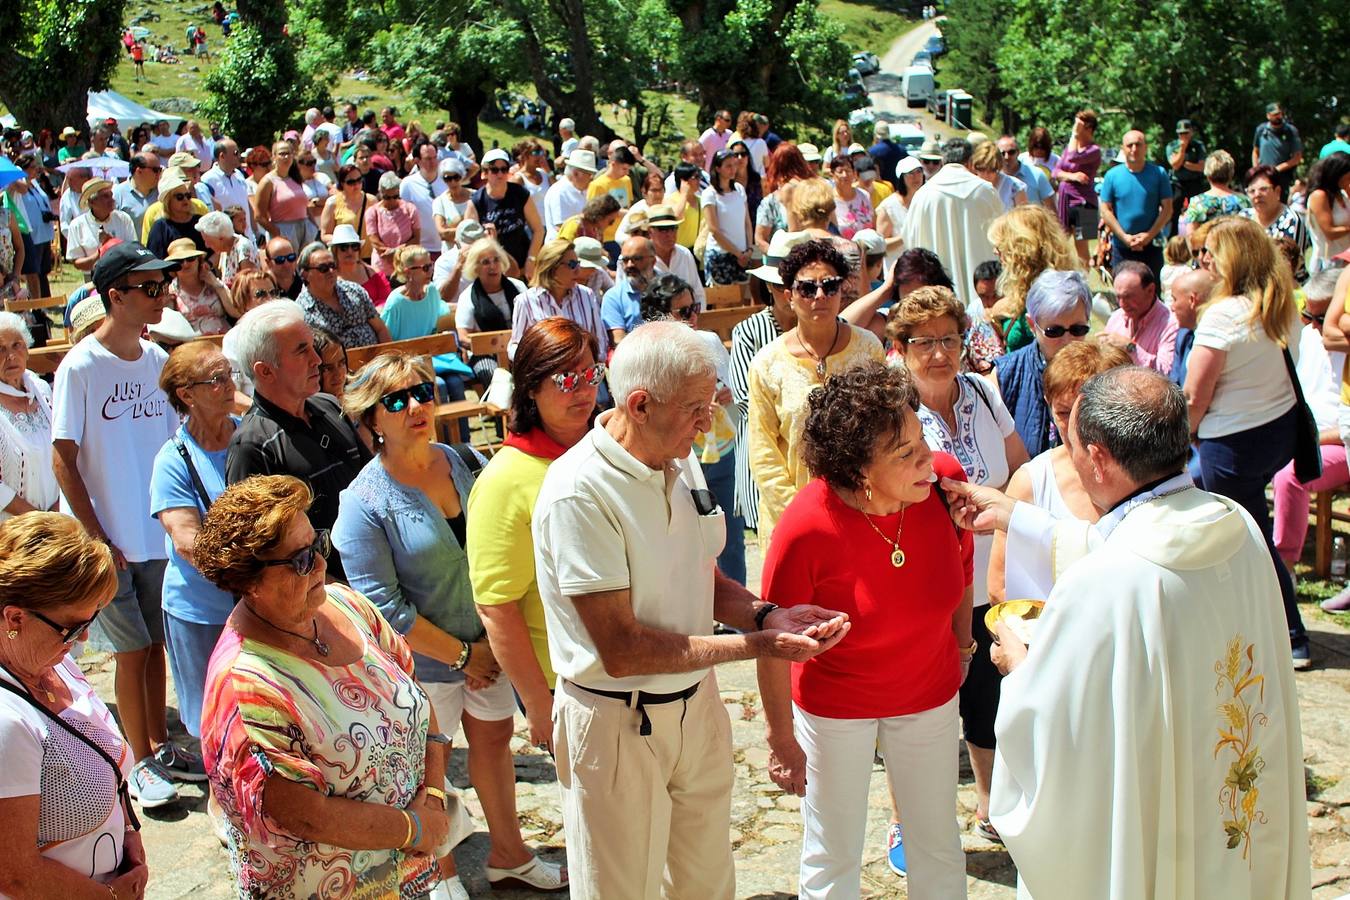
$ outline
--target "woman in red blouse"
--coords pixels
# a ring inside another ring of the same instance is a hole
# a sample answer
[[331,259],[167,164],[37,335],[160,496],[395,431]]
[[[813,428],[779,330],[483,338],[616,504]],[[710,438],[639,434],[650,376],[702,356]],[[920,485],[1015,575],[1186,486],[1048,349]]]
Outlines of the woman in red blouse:
[[814,478],[790,503],[775,531],[763,570],[763,597],[783,607],[810,602],[847,612],[854,629],[832,652],[803,663],[761,659],[758,676],[765,709],[772,779],[782,788],[803,797],[803,843],[799,888],[801,897],[858,896],[873,752],[879,747],[902,812],[911,896],[954,898],[966,895],[964,858],[954,809],[957,781],[957,693],[974,651],[971,628],[973,547],[971,535],[954,527],[943,499],[933,486],[934,477],[966,478],[955,458],[928,450],[917,414],[918,392],[908,371],[872,362],[833,377],[811,395],[804,437],[805,457]]

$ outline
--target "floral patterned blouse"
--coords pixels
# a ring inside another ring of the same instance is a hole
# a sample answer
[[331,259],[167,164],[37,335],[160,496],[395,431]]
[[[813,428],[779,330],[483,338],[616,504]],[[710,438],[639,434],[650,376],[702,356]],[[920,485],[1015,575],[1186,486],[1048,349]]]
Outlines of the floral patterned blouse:
[[1193,226],[1197,226],[1221,216],[1238,214],[1251,207],[1251,202],[1244,194],[1236,193],[1220,196],[1204,193],[1190,198],[1187,208],[1183,216],[1183,221]]
[[835,202],[836,220],[840,234],[851,241],[857,231],[874,227],[875,219],[871,201],[867,191],[855,187],[853,200],[846,201],[836,194]]
[[274,774],[327,795],[404,809],[422,784],[431,704],[413,677],[413,657],[408,647],[365,598],[341,584],[328,586],[328,599],[350,622],[365,645],[361,658],[346,666],[326,665],[244,637],[227,624],[209,664],[202,718],[202,748],[212,792],[226,815],[232,869],[240,898],[278,900],[325,897],[413,900],[430,891],[439,877],[433,857],[394,850],[354,850],[301,840],[285,831],[264,809],[265,780]]

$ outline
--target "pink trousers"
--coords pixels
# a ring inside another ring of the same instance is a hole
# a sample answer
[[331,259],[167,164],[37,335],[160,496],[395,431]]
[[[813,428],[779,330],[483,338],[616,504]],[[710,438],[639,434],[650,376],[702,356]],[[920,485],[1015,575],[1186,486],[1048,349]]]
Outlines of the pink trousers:
[[1292,461],[1274,476],[1274,544],[1281,558],[1291,566],[1301,557],[1309,525],[1310,496],[1314,492],[1337,488],[1350,482],[1350,469],[1347,465],[1346,447],[1342,444],[1324,444],[1320,447],[1324,473],[1321,477],[1307,484],[1301,484],[1295,476]]

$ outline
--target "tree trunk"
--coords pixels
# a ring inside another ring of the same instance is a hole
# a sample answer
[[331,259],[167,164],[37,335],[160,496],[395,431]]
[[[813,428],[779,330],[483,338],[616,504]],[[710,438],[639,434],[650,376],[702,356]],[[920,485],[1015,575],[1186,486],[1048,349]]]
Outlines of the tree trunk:
[[600,120],[595,108],[594,85],[589,44],[585,29],[584,7],[581,0],[559,0],[564,5],[555,11],[565,20],[572,43],[569,49],[574,84],[572,90],[566,92],[549,79],[545,61],[545,54],[532,20],[531,12],[516,0],[509,0],[505,7],[517,20],[524,38],[526,59],[531,78],[540,99],[550,107],[553,126],[561,117],[572,117],[576,123],[578,135],[594,135],[603,143],[617,136],[612,128]]
[[480,160],[488,148],[484,146],[480,137],[478,125],[480,114],[487,105],[489,98],[487,92],[480,86],[469,87],[463,85],[452,93],[452,102],[447,111],[459,125],[461,130],[461,140],[476,148]]

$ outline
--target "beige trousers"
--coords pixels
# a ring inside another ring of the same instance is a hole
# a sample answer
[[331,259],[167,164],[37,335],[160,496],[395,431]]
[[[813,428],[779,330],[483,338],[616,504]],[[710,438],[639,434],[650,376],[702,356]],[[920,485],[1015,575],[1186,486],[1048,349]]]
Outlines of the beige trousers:
[[732,900],[735,887],[734,866],[729,838],[731,793],[734,775],[728,714],[722,705],[715,675],[710,673],[689,700],[645,707],[652,727],[650,736],[639,735],[641,714],[620,700],[592,695],[559,677],[553,714],[556,767],[561,790],[571,896],[588,900]]

